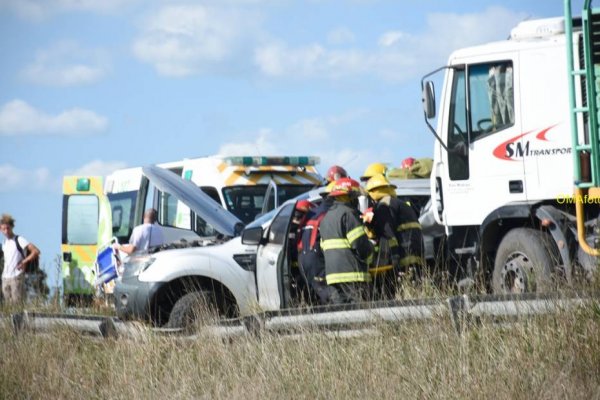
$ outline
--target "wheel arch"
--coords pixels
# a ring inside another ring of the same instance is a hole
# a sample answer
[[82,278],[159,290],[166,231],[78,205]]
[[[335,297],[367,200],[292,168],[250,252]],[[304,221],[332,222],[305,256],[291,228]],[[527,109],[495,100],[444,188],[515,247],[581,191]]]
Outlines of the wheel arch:
[[494,257],[497,249],[504,236],[510,231],[516,228],[536,228],[539,226],[538,221],[534,217],[533,209],[536,204],[514,204],[501,207],[495,210],[486,217],[480,226],[479,231],[480,245],[479,245],[483,260],[486,273],[492,271],[494,267]]
[[153,298],[150,304],[150,311],[152,322],[157,325],[162,325],[167,322],[174,305],[180,297],[188,293],[198,290],[203,290],[212,294],[218,309],[221,316],[229,318],[233,318],[239,316],[239,307],[236,299],[231,290],[223,283],[215,279],[206,276],[196,275],[188,275],[179,277],[163,285]]

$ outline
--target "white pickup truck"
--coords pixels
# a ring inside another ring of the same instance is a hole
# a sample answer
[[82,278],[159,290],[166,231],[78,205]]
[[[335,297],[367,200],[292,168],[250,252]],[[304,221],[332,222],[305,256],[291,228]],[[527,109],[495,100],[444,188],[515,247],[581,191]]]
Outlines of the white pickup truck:
[[[313,190],[285,203],[278,208],[258,218],[244,228],[240,220],[219,205],[192,183],[158,167],[144,167],[144,173],[157,188],[176,197],[193,211],[194,217],[211,226],[218,232],[217,236],[202,238],[194,242],[165,245],[146,254],[133,255],[126,263],[123,276],[118,279],[114,292],[117,315],[123,319],[138,318],[169,327],[184,327],[193,321],[195,307],[199,304],[209,304],[223,317],[234,317],[250,315],[262,311],[273,311],[300,306],[300,294],[296,291],[297,269],[293,267],[292,252],[288,251],[291,220],[296,201],[306,198],[316,202],[321,201],[320,190]],[[408,196],[422,204],[426,202],[429,195],[429,180],[414,180],[400,186],[399,196]]]

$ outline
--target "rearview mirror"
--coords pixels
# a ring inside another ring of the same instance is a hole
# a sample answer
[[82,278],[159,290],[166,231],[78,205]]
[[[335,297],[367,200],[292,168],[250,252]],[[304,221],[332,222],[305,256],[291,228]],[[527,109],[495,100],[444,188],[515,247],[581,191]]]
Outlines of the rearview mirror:
[[245,229],[242,233],[242,244],[251,245],[259,245],[262,241],[263,231],[262,227],[258,226],[259,227],[254,227]]
[[422,98],[424,113],[426,118],[429,119],[436,117],[436,109],[435,94],[434,85],[432,81],[426,81],[423,87]]

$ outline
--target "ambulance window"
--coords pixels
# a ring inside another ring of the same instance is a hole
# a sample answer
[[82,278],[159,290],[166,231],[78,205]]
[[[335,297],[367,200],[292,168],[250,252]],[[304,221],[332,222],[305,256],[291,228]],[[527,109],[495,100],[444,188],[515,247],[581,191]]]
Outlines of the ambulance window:
[[266,189],[266,185],[249,185],[243,186],[228,187],[223,189],[223,194],[227,209],[241,220],[245,224],[251,223],[261,211],[264,200],[264,194]]
[[170,226],[172,227],[176,226],[177,210],[178,204],[179,202],[177,198],[165,192],[158,191],[158,223],[164,226]]
[[111,205],[112,223],[112,235],[118,238],[120,243],[124,243],[128,242],[130,236],[134,225],[134,216],[135,204],[137,196],[137,191],[128,191],[130,192],[114,193],[108,194],[108,198]]
[[199,236],[204,237],[210,237],[218,235],[218,231],[216,230],[209,224],[203,219],[200,216],[196,215],[196,221],[195,225],[194,230]]
[[202,191],[208,195],[216,202],[221,205],[222,205],[221,200],[219,196],[219,194],[216,188],[207,186],[204,186],[200,187]]
[[63,237],[63,241],[67,244],[84,245],[91,245],[97,243],[98,229],[99,205],[98,198],[93,195],[72,195],[70,196],[65,196],[65,205],[67,210],[66,215],[66,221],[62,221],[66,224],[66,237]]
[[470,142],[474,141],[514,125],[513,67],[512,62],[505,61],[492,63],[474,65],[469,67],[469,96],[471,128]]
[[268,237],[268,242],[272,244],[279,244],[283,245],[287,237],[288,226],[290,222],[291,218],[292,211],[294,207],[294,204],[289,204],[284,206],[279,213],[274,219],[270,226]]

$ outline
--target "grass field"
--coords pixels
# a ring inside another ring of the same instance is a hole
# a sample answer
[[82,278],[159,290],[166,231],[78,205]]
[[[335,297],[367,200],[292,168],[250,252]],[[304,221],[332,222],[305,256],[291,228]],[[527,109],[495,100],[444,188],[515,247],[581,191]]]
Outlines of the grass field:
[[114,398],[121,399],[186,398],[279,399],[285,398],[388,399],[439,398],[460,399],[600,399],[600,306],[596,304],[581,309],[502,325],[486,320],[469,326],[462,336],[457,335],[449,319],[441,318],[426,323],[412,322],[397,326],[379,325],[376,335],[354,338],[333,338],[320,334],[309,334],[295,338],[275,336],[236,339],[231,341],[210,338],[194,341],[151,335],[142,339],[100,340],[63,329],[44,335],[25,333],[16,337],[9,326],[0,326],[0,399],[50,399]]

